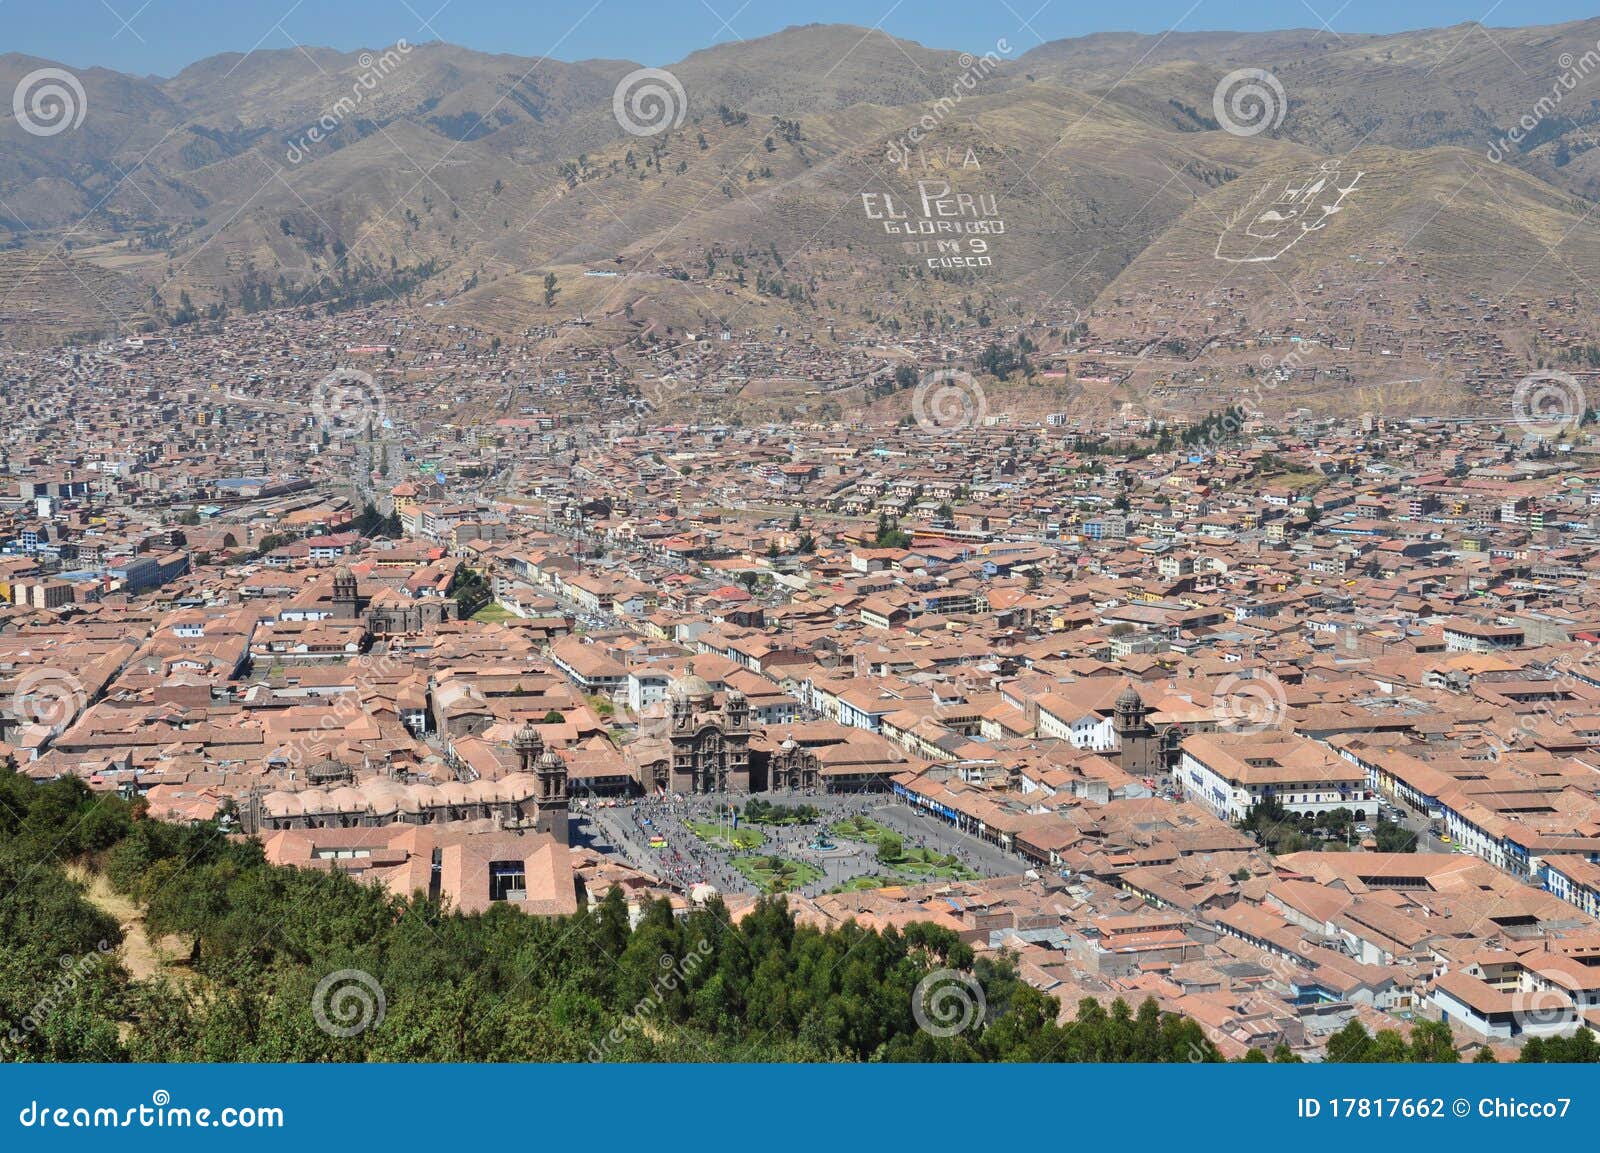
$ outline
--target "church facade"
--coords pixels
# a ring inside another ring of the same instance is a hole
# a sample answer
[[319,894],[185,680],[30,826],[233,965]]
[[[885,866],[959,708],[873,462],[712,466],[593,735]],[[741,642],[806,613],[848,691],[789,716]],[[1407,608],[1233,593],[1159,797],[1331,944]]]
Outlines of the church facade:
[[747,700],[736,690],[728,690],[720,707],[716,704],[714,691],[704,679],[690,672],[674,681],[668,691],[665,714],[648,727],[657,731],[631,746],[639,787],[646,792],[665,791],[682,794],[699,794],[715,792],[749,792],[752,786],[750,768],[751,717]]

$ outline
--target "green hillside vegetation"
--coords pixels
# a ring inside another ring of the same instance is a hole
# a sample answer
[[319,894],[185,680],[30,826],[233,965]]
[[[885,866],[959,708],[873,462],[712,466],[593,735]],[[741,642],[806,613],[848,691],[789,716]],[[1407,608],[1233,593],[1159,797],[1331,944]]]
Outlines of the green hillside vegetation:
[[[797,925],[782,898],[763,902],[734,927],[719,902],[676,919],[665,901],[652,906],[633,930],[620,890],[574,918],[535,918],[507,906],[465,917],[417,896],[400,898],[342,876],[267,865],[257,843],[229,836],[213,821],[181,827],[148,819],[140,803],[92,793],[76,778],[38,785],[8,769],[0,779],[0,1011],[13,1026],[4,1041],[6,1059],[22,1061],[578,1061],[596,1055],[596,1045],[608,1060],[961,1061],[1216,1061],[1219,1055],[1195,1023],[1144,1004],[1081,1002],[1076,1020],[1060,1025],[1058,1001],[1021,982],[1010,958],[979,957],[950,930],[922,923],[878,933],[850,923],[826,932]],[[105,880],[143,916],[143,934],[191,943],[181,973],[158,971],[136,980],[120,960],[122,930],[67,870]],[[312,999],[318,980],[339,969],[362,969],[382,985],[387,1011],[378,1024],[348,1039],[331,1036],[314,1022]],[[938,1038],[918,1028],[912,1008],[917,983],[941,968],[957,970],[979,983],[985,1010],[962,1034]],[[1386,1038],[1344,1046],[1360,1059],[1438,1059],[1438,1039],[1416,1041],[1409,1046]],[[1542,1048],[1594,1060],[1593,1042]]]

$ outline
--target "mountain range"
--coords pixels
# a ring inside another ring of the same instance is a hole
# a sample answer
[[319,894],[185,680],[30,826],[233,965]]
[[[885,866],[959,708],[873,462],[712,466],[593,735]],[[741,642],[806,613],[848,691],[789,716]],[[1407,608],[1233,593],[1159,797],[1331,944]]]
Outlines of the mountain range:
[[[1476,24],[1384,36],[1323,32],[1103,34],[1015,49],[936,50],[856,26],[812,25],[701,50],[658,72],[629,61],[559,62],[477,52],[439,42],[346,52],[315,48],[212,56],[167,79],[81,68],[82,122],[42,135],[16,116],[0,121],[0,339],[27,345],[145,330],[288,304],[337,309],[364,302],[445,303],[440,319],[574,343],[619,341],[650,332],[769,325],[901,331],[1031,319],[1124,350],[1146,347],[1180,362],[1251,333],[1287,334],[1334,349],[1406,343],[1386,333],[1493,309],[1518,355],[1538,359],[1552,312],[1596,310],[1587,282],[1600,254],[1600,19],[1543,28],[1491,29]],[[60,64],[0,54],[0,93]],[[664,110],[666,127],[627,121]],[[1229,106],[1228,84],[1250,89]]]

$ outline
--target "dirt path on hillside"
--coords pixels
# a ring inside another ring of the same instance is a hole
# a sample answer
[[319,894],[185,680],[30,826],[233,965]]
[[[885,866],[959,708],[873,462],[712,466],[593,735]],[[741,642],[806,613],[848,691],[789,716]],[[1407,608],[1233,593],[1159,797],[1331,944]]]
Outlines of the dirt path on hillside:
[[117,920],[123,934],[120,956],[124,966],[135,980],[144,980],[162,974],[182,981],[191,975],[184,961],[189,953],[189,945],[176,935],[170,935],[158,942],[153,942],[147,933],[143,911],[130,899],[114,890],[105,876],[74,865],[67,869],[69,877],[84,886],[86,900]]

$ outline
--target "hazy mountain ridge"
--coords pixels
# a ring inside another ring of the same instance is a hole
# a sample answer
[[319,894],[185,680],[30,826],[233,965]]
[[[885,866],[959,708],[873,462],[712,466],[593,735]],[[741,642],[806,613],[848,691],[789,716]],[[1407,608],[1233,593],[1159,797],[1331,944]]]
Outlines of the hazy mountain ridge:
[[[669,67],[687,99],[682,124],[656,137],[624,133],[611,106],[619,82],[641,66],[625,61],[544,62],[432,43],[343,52],[315,48],[210,57],[165,80],[81,69],[89,112],[78,129],[43,138],[0,120],[0,221],[13,247],[68,254],[117,286],[100,297],[144,301],[125,326],[171,320],[185,294],[196,310],[456,294],[505,328],[545,322],[532,285],[555,270],[567,286],[561,309],[591,309],[626,332],[657,312],[670,323],[709,324],[750,308],[781,322],[948,315],[957,306],[1027,317],[1047,302],[1085,312],[1229,271],[1205,241],[1263,185],[1336,158],[1365,181],[1344,216],[1411,253],[1444,278],[1470,272],[1485,285],[1513,286],[1553,243],[1600,253],[1586,208],[1600,178],[1600,152],[1590,153],[1585,111],[1600,98],[1600,76],[1578,83],[1537,143],[1491,164],[1485,151],[1554,82],[1562,52],[1579,58],[1600,39],[1600,19],[1549,28],[1487,30],[1469,26],[1384,36],[1331,36],[1327,32],[1107,34],[1050,43],[996,64],[853,27],[813,25],[702,50]],[[982,268],[936,270],[872,214],[872,206],[915,199],[919,179],[988,201],[1005,224]],[[1258,135],[1233,135],[1216,123],[1211,97],[1224,73],[1241,66],[1271,70],[1288,97],[1280,124]],[[1351,261],[1350,251],[1316,243],[1235,275],[1316,277],[1319,260]],[[0,86],[51,63],[0,54]],[[71,332],[107,308],[91,298],[61,310]],[[34,259],[8,295],[36,300],[44,290]],[[602,284],[573,283],[592,266],[630,274]],[[1386,175],[1416,161],[1427,178],[1412,186]],[[1460,171],[1472,193],[1451,199],[1445,174]],[[1246,310],[1270,326],[1274,293]],[[47,294],[70,291],[73,278],[53,277]],[[19,340],[23,325],[0,321],[0,335]]]

